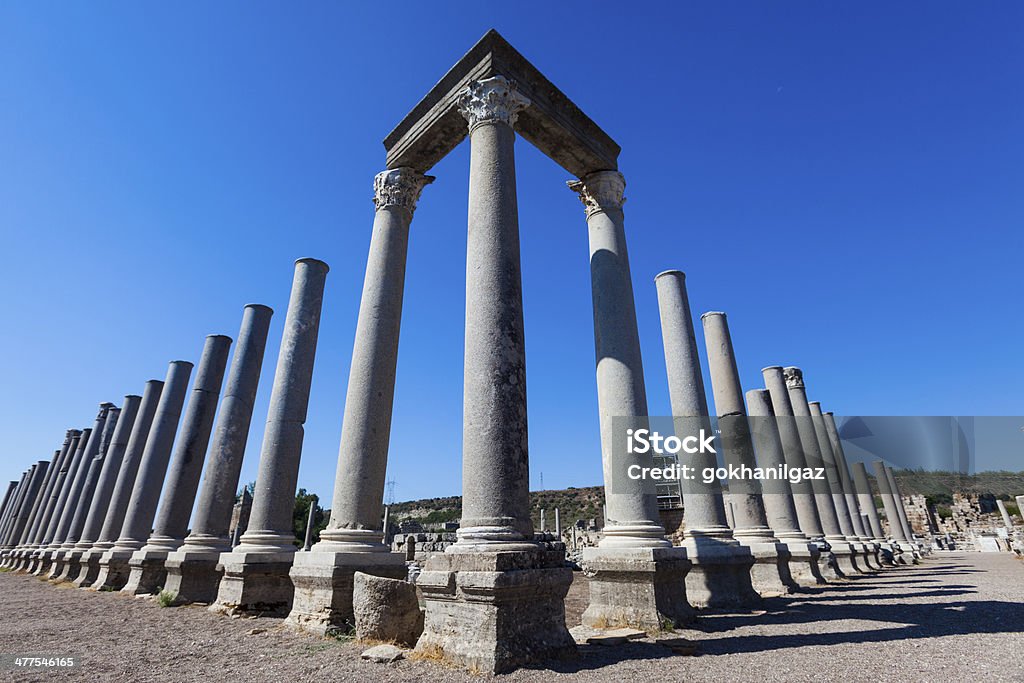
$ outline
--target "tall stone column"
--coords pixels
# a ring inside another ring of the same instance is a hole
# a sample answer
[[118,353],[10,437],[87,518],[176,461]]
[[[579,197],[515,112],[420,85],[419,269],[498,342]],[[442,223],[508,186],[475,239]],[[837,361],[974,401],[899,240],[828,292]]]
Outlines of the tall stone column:
[[120,409],[112,407],[108,412],[103,424],[99,445],[95,456],[90,463],[80,493],[78,506],[62,545],[59,557],[64,566],[60,574],[56,575],[57,580],[76,580],[80,570],[79,560],[82,553],[76,547],[90,509],[98,480],[106,458],[106,454],[120,415]]
[[121,533],[145,449],[164,387],[164,381],[148,380],[145,385],[135,422],[131,429],[128,441],[107,510],[97,540],[83,556],[80,561],[86,573],[96,572],[96,579],[91,583],[81,582],[78,586],[109,590],[120,590],[128,578],[128,567],[123,554],[118,554],[116,558],[112,555],[107,562],[103,561],[108,551],[112,550]]
[[62,450],[58,449],[49,463],[40,485],[39,490],[34,498],[26,523],[15,546],[9,553],[3,564],[9,568],[20,569],[29,549],[34,526],[41,515],[47,499],[49,486],[53,481],[57,473]]
[[29,570],[32,575],[41,576],[50,570],[49,548],[61,511],[61,504],[66,496],[66,492],[71,483],[67,474],[74,473],[73,467],[81,454],[80,447],[88,437],[82,430],[70,430],[72,434],[67,453],[62,461],[37,533],[36,548],[32,551]]
[[[782,476],[775,479],[766,478],[761,484],[763,501],[768,522],[776,537],[787,546],[791,556],[789,567],[793,578],[799,582],[814,585],[827,582],[819,570],[820,550],[800,529],[798,516],[789,478]],[[767,389],[757,389],[746,392],[747,410],[751,423],[757,463],[766,471],[786,470],[787,465],[779,429],[779,422],[774,413],[770,393]]]
[[853,521],[853,512],[848,508],[847,501],[840,478],[838,464],[827,429],[820,402],[808,402],[812,422],[819,444],[819,449],[822,454],[825,473],[835,506],[841,530],[854,552],[854,559],[857,571],[867,574],[870,570],[866,560],[867,548],[861,540]]
[[860,508],[865,511],[865,519],[871,534],[871,540],[879,549],[879,561],[881,565],[892,566],[895,562],[895,557],[893,544],[889,543],[882,529],[868,480],[867,472],[864,463],[858,462],[853,465],[853,482]]
[[210,610],[225,613],[255,610],[265,615],[285,616],[290,610],[293,596],[293,587],[288,575],[295,552],[295,539],[292,521],[301,452],[326,278],[329,268],[326,263],[310,258],[297,260],[268,415],[249,524],[237,547],[221,556],[224,575],[219,585],[218,596]]
[[111,501],[112,494],[123,462],[130,435],[137,417],[142,398],[137,395],[125,395],[122,407],[105,453],[102,467],[83,528],[69,561],[79,565],[78,575],[74,582],[77,587],[89,586],[94,582],[99,570],[98,560],[91,564],[83,561],[86,554],[92,549],[98,538]]
[[865,526],[865,520],[860,507],[836,423],[832,412],[823,412],[822,416],[835,461],[842,491],[843,491],[857,540],[861,543],[864,549],[864,558],[867,569],[881,569],[881,563],[878,556],[879,546],[871,540],[870,529]]
[[33,468],[29,467],[22,475],[15,491],[13,500],[0,525],[0,550],[6,552],[11,547],[7,542],[14,521],[22,504],[26,494],[27,482],[32,472]]
[[901,495],[892,469],[888,466],[884,466],[884,470],[893,495],[894,502],[896,506],[898,521],[902,528],[906,539],[911,547],[915,558],[919,557],[920,547],[916,541],[911,527],[907,518]]
[[[416,647],[472,669],[497,672],[574,650],[574,643],[564,624],[564,599],[572,578],[555,558],[563,551],[535,544],[529,509],[525,355],[523,325],[513,130],[519,111],[531,104],[503,77],[497,76],[473,83],[459,96],[457,106],[469,123],[470,165],[463,429],[463,514],[458,541],[441,554],[432,557],[417,582],[426,602],[425,627]],[[451,619],[453,608],[460,618]]]
[[97,582],[104,581],[103,586],[125,590],[130,573],[129,562],[133,554],[143,546],[148,538],[167,469],[191,375],[193,364],[187,361],[177,360],[169,363],[168,370],[141,458],[119,536],[112,548],[104,553],[100,561],[100,573]]
[[[724,458],[728,464],[753,470],[757,465],[731,338],[725,312],[706,312],[701,317],[703,326],[713,393],[720,434],[718,442],[724,451]],[[729,499],[733,506],[734,538],[751,550],[755,558],[751,573],[753,586],[762,596],[786,594],[798,588],[789,568],[790,553],[788,547],[777,539],[768,525],[760,482],[754,479],[740,478],[729,481]]]
[[901,551],[905,550],[912,556],[912,545],[905,532],[898,513],[895,490],[890,484],[885,466],[882,461],[876,461],[872,463],[880,496],[882,500],[886,516],[889,523],[889,530],[893,545],[893,549],[897,552],[896,561],[903,563],[909,562]]
[[856,548],[850,544],[841,528],[832,493],[827,477],[826,468],[817,431],[813,422],[804,384],[803,374],[800,368],[790,366],[783,369],[788,394],[795,418],[806,465],[813,470],[821,470],[822,478],[813,477],[811,481],[820,522],[825,535],[824,540],[830,546],[831,556],[830,568],[835,574],[826,578],[840,578],[859,573],[859,568],[856,559]]
[[329,629],[353,624],[352,598],[354,572],[404,579],[407,573],[404,555],[392,552],[384,543],[381,517],[390,433],[404,286],[409,229],[417,201],[423,188],[434,180],[408,167],[383,171],[374,178],[375,215],[360,307],[345,405],[330,522],[311,552],[295,556],[290,575],[296,594],[286,625],[323,635]]
[[0,527],[1,529],[6,519],[13,501],[19,482],[15,481],[10,481],[4,497],[2,505],[0,505]]
[[129,561],[130,575],[123,591],[135,594],[154,594],[165,585],[167,574],[164,564],[168,554],[183,544],[186,535],[212,430],[218,400],[232,340],[225,335],[208,335],[205,341],[194,384],[181,425],[181,434],[176,443],[163,488],[162,498],[151,534],[143,547],[134,553]]
[[55,579],[65,574],[64,550],[63,545],[71,531],[72,523],[81,505],[87,479],[94,460],[98,454],[103,439],[104,425],[111,410],[114,406],[110,403],[103,403],[89,436],[85,443],[85,448],[73,477],[69,474],[68,479],[71,483],[60,516],[53,539],[49,546],[49,554],[52,562],[48,578]]
[[1004,503],[1001,499],[997,499],[997,506],[1003,519],[1004,525],[1009,533],[1012,533],[1014,525],[1011,517]]
[[175,595],[178,602],[214,602],[222,573],[218,566],[220,553],[231,551],[232,545],[228,533],[262,367],[272,311],[270,307],[259,304],[249,304],[244,309],[240,332],[222,398],[191,532],[178,549],[168,555],[165,564],[168,573],[166,590]]
[[11,519],[4,543],[8,549],[13,548],[20,539],[26,525],[33,506],[38,496],[49,465],[48,461],[40,461],[33,465],[26,480],[25,494],[23,496],[17,512]]
[[[648,410],[635,306],[624,225],[625,180],[618,171],[600,171],[568,184],[584,204],[588,227],[595,340],[596,371],[607,521],[599,547],[584,549],[584,561],[595,575],[590,580],[591,601],[582,618],[586,625],[613,624],[643,628],[657,628],[666,617],[679,626],[693,620],[694,614],[685,591],[685,577],[691,566],[685,549],[672,548],[660,523],[657,506],[656,481],[648,478],[635,479],[628,476],[631,466],[653,466],[652,456],[631,453],[624,447],[626,430],[648,427]],[[636,572],[630,576],[623,572],[623,562],[634,565]],[[647,610],[646,617],[638,608],[638,595],[647,594],[642,603]],[[626,576],[633,585],[625,592],[622,582]]]
[[60,450],[47,475],[47,480],[41,493],[38,511],[31,523],[26,546],[25,546],[19,568],[28,571],[33,570],[35,564],[34,553],[38,548],[51,507],[51,501],[55,488],[62,479],[61,472],[64,468],[67,460],[72,454],[72,440],[78,430],[67,430]]
[[[686,525],[683,543],[692,566],[685,579],[687,598],[696,607],[739,608],[759,607],[762,602],[760,595],[753,589],[750,573],[754,558],[750,550],[735,540],[727,519],[721,483],[716,479],[704,484],[702,473],[707,468],[717,468],[716,454],[699,451],[688,458],[697,475],[694,479],[681,482]],[[672,413],[677,436],[713,434],[691,313],[685,285],[685,275],[676,269],[662,273],[655,277]]]

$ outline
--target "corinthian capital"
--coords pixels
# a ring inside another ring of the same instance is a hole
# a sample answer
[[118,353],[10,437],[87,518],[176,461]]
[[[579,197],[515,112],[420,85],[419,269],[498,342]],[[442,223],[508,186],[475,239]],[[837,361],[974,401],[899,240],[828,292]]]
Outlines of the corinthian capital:
[[376,175],[374,179],[374,204],[378,210],[388,206],[397,206],[405,208],[412,214],[415,210],[417,202],[423,188],[435,180],[433,176],[421,174],[409,167],[398,167],[400,168],[386,170]]
[[623,175],[617,171],[599,171],[587,175],[580,180],[568,181],[567,184],[570,189],[578,193],[580,199],[584,206],[588,218],[593,214],[610,209],[621,209],[625,201],[624,193],[625,183]]
[[799,367],[786,367],[783,372],[786,384],[788,389],[804,388],[804,383],[802,371]]
[[500,122],[514,128],[519,113],[532,103],[529,99],[517,91],[515,84],[500,76],[495,76],[484,80],[472,82],[458,98],[457,103],[459,110],[467,120],[471,132],[477,126],[484,123]]

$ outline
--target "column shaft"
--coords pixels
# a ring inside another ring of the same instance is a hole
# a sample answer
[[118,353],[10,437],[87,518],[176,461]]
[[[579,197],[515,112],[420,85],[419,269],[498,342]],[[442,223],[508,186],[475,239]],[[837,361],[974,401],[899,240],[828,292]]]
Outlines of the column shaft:
[[900,491],[891,467],[885,465],[884,469],[890,486],[893,493],[894,501],[896,505],[899,522],[903,528],[904,534],[908,541],[914,541],[914,533],[907,516]]
[[856,492],[854,488],[840,437],[833,413],[824,411],[823,417],[836,465],[842,489],[845,497],[855,534],[862,540],[868,540],[870,529],[865,528]]
[[[755,390],[746,391],[747,409],[752,425],[752,433],[758,465],[767,470],[777,470],[785,467],[785,458],[778,428],[768,390]],[[803,540],[807,538],[799,529],[798,517],[789,481],[785,478],[762,481],[762,498],[769,526],[778,538]]]
[[77,508],[63,543],[62,547],[66,549],[74,548],[79,539],[91,507],[96,485],[98,481],[105,462],[107,450],[120,415],[120,408],[110,408],[104,421],[96,454],[92,459],[86,472],[81,491]]
[[41,547],[45,547],[50,544],[56,531],[56,526],[59,520],[65,499],[85,445],[91,433],[91,429],[85,430],[73,430],[74,434],[51,493],[51,497],[47,504],[47,508],[41,521],[38,542]]
[[858,462],[853,465],[853,478],[859,501],[859,506],[867,515],[873,540],[884,541],[885,535],[882,529],[867,477],[867,472],[864,463]]
[[832,496],[841,531],[848,540],[856,540],[857,535],[854,528],[851,515],[841,483],[839,476],[837,461],[834,455],[819,402],[808,403],[811,416],[811,420],[818,442],[828,483]]
[[882,461],[876,461],[872,463],[875,473],[876,480],[888,522],[891,537],[898,542],[909,542],[909,538],[906,534],[900,518],[895,497],[895,490],[891,485],[887,475],[886,467]]

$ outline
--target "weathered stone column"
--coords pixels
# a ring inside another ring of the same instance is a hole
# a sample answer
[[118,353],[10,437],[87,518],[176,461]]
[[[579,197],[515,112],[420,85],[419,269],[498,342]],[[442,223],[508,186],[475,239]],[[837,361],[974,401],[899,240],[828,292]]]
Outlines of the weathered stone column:
[[878,556],[879,548],[871,539],[870,529],[865,527],[865,523],[850,473],[834,416],[832,412],[823,412],[822,415],[836,465],[842,491],[843,491],[857,540],[861,543],[864,551],[863,555],[867,569],[881,569],[881,563]]
[[[811,482],[821,525],[831,552],[829,568],[833,574],[825,573],[827,579],[841,578],[847,575],[859,573],[856,558],[856,549],[849,543],[840,526],[834,501],[827,476],[823,478],[812,478]],[[784,376],[800,439],[806,465],[813,470],[820,468],[825,470],[825,464],[818,435],[813,422],[807,397],[802,372],[799,368],[790,366],[783,369]]]
[[19,485],[19,481],[10,481],[4,497],[2,505],[0,505],[0,529],[2,529],[5,523],[11,507],[13,506],[13,500],[16,494],[17,489]]
[[290,574],[296,594],[286,625],[321,634],[329,629],[353,625],[352,600],[354,572],[403,579],[407,573],[404,554],[394,553],[382,542],[381,515],[390,433],[410,222],[422,189],[434,180],[407,167],[382,171],[374,178],[375,215],[353,350],[329,525],[309,554],[296,555]]
[[48,572],[50,568],[48,546],[52,539],[61,511],[61,502],[66,496],[66,491],[71,483],[68,477],[69,472],[73,474],[72,466],[80,453],[80,446],[87,438],[83,439],[83,432],[79,430],[68,430],[73,434],[66,455],[62,461],[37,533],[36,548],[31,552],[29,569],[30,573],[37,576],[41,576]]
[[167,574],[164,564],[167,555],[183,544],[196,495],[215,416],[216,409],[232,340],[224,335],[208,335],[205,341],[195,380],[181,426],[181,435],[176,444],[163,488],[162,498],[152,533],[143,547],[134,553],[129,561],[130,576],[123,590],[135,594],[154,594],[164,585]]
[[904,536],[907,540],[914,556],[915,560],[919,557],[920,547],[915,539],[914,534],[907,517],[900,492],[892,469],[888,466],[884,466],[884,470],[893,495],[894,502],[896,506],[898,520],[898,524],[902,527]]
[[[712,388],[720,433],[718,442],[723,450],[726,463],[740,467],[748,467],[752,470],[757,467],[736,361],[725,313],[708,311],[701,316],[704,330]],[[733,536],[754,554],[755,563],[751,569],[753,587],[763,596],[786,594],[798,589],[798,584],[793,580],[789,567],[790,553],[788,547],[777,539],[768,525],[760,484],[757,480],[742,478],[729,481],[729,500],[733,503],[734,524]]]
[[1024,495],[1019,495],[1014,497],[1017,504],[1018,510],[1024,519]]
[[[14,569],[21,569],[29,552],[33,530],[46,505],[50,487],[57,474],[62,453],[62,449],[58,449],[49,463],[40,485],[39,490],[34,498],[28,518],[16,545],[9,552],[2,565]],[[64,449],[66,450],[68,440],[66,439]]]
[[[827,582],[819,570],[820,550],[799,528],[799,520],[789,479],[785,477],[762,480],[762,497],[769,526],[779,540],[787,546],[791,556],[789,566],[792,577],[799,582],[814,585]],[[750,418],[757,462],[766,471],[784,470],[787,466],[779,429],[779,422],[774,413],[770,393],[767,389],[757,389],[746,392],[747,410]]]
[[997,506],[1001,514],[1005,526],[1011,534],[1013,530],[1013,521],[1004,503],[1001,499],[997,499]]
[[5,535],[4,546],[8,550],[14,547],[21,537],[27,523],[33,506],[40,492],[44,478],[49,467],[49,461],[38,461],[30,470],[26,479],[25,494],[21,497],[21,501],[17,511],[12,517]]
[[10,534],[11,528],[26,494],[27,483],[33,470],[34,466],[24,471],[15,490],[14,497],[11,505],[4,517],[0,526],[0,551],[5,553],[13,546],[7,545],[7,540]]
[[165,476],[193,366],[192,362],[177,360],[169,363],[168,370],[141,458],[119,536],[112,548],[104,553],[100,561],[100,572],[97,584],[103,579],[103,586],[126,589],[130,571],[129,562],[133,554],[144,545],[148,537]]
[[864,463],[858,462],[853,465],[853,482],[860,508],[865,511],[865,519],[871,534],[871,542],[879,547],[879,562],[883,565],[892,566],[895,562],[894,549],[893,544],[889,543],[882,529],[868,480],[868,476]]
[[[686,549],[672,548],[658,517],[656,482],[650,478],[632,479],[627,475],[631,466],[653,466],[651,455],[633,454],[624,449],[626,429],[648,427],[648,407],[624,224],[625,181],[618,171],[601,171],[568,184],[578,194],[584,206],[588,222],[598,397],[607,521],[599,547],[584,549],[583,561],[594,575],[590,582],[591,602],[582,619],[586,625],[615,624],[647,629],[657,628],[667,619],[678,627],[694,619],[694,614],[685,591],[685,577],[691,566]],[[634,569],[632,574],[623,573],[626,566]],[[629,590],[624,590],[624,581],[629,581]]]
[[34,570],[36,561],[35,553],[39,546],[47,523],[48,517],[52,510],[52,501],[55,489],[63,479],[62,471],[69,458],[73,456],[73,449],[72,445],[73,437],[78,434],[78,430],[67,430],[61,448],[55,461],[51,466],[47,476],[47,481],[42,492],[38,512],[31,523],[28,538],[28,542],[22,554],[21,569],[28,571]]
[[125,450],[117,477],[97,540],[79,561],[87,574],[95,572],[95,580],[89,584],[84,579],[78,586],[109,590],[120,590],[128,578],[128,567],[122,554],[104,564],[103,559],[107,552],[112,550],[122,530],[142,459],[165,382],[157,380],[148,380],[145,385],[140,405]]
[[96,561],[91,564],[85,561],[87,553],[91,550],[98,539],[110,504],[113,492],[124,458],[130,435],[137,417],[142,398],[137,395],[126,395],[122,407],[105,453],[102,470],[100,473],[87,517],[70,561],[80,566],[77,577],[74,582],[77,587],[86,587],[91,585],[95,580],[99,570],[99,555],[94,556]]
[[168,573],[166,590],[175,595],[177,602],[214,602],[222,573],[218,566],[220,553],[231,551],[232,545],[228,532],[260,377],[270,322],[273,310],[262,304],[249,304],[244,309],[240,332],[222,398],[191,532],[178,549],[168,555],[164,563]]
[[889,529],[893,550],[897,553],[894,561],[904,564],[911,563],[913,555],[911,541],[908,537],[901,522],[897,506],[895,489],[890,483],[886,467],[882,461],[876,461],[872,463],[880,495],[882,499],[886,517],[889,523]]
[[416,648],[466,667],[497,673],[576,649],[564,622],[564,599],[572,579],[559,558],[564,550],[535,544],[529,510],[525,353],[524,344],[514,150],[516,117],[530,103],[502,76],[472,83],[460,96],[457,106],[469,123],[470,169],[464,391],[463,484],[463,516],[458,541],[441,554],[433,555],[417,581],[426,602],[425,627]]
[[60,574],[56,575],[56,580],[76,580],[80,571],[79,562],[82,552],[75,549],[91,507],[95,488],[102,470],[110,442],[120,416],[120,409],[112,407],[108,412],[103,424],[97,453],[90,463],[84,479],[77,509],[61,547],[60,560],[64,566]]
[[255,610],[263,614],[284,616],[290,611],[294,589],[288,575],[295,551],[295,539],[292,521],[301,452],[325,283],[329,267],[317,259],[305,258],[297,261],[268,415],[249,524],[238,545],[232,552],[222,554],[220,560],[224,570],[216,601],[210,610],[226,613]]
[[[733,538],[733,532],[728,524],[721,484],[717,479],[705,484],[701,474],[705,468],[718,468],[714,453],[697,452],[688,461],[698,475],[693,479],[681,482],[686,526],[683,543],[692,566],[685,579],[687,597],[694,606],[711,608],[758,607],[763,602],[751,583],[750,569],[755,561],[752,552]],[[677,435],[713,434],[689,303],[685,285],[685,274],[673,269],[655,277],[672,412]]]

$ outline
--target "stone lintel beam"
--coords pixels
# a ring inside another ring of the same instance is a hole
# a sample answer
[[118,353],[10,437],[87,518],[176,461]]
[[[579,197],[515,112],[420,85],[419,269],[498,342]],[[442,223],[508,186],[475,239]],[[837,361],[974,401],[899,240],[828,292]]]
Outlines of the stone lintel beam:
[[459,96],[471,82],[499,76],[515,82],[517,90],[533,103],[519,114],[514,130],[574,176],[581,178],[596,171],[616,170],[620,147],[599,127],[502,37],[492,28],[443,77],[384,140],[387,168],[409,167],[424,174],[468,136],[466,121],[456,105]]

